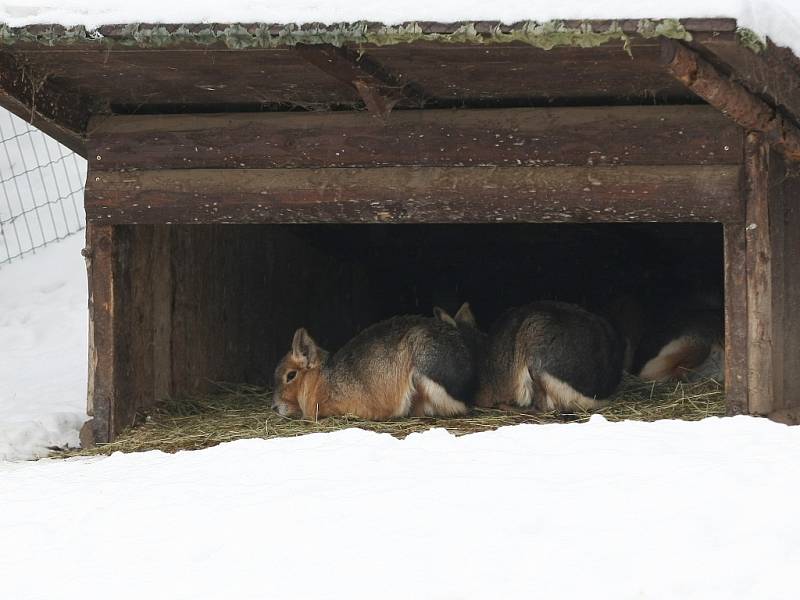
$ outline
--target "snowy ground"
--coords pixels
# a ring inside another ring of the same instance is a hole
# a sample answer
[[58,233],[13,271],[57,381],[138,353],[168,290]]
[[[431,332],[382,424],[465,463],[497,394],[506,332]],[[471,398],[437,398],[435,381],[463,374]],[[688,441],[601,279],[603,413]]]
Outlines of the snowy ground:
[[87,288],[85,263],[80,251],[84,244],[83,235],[77,234],[60,243],[46,247],[20,261],[4,266],[0,271],[0,459],[20,459],[46,455],[48,446],[77,445],[77,432],[85,419],[87,364]]
[[795,514],[800,485],[800,430],[749,417],[698,422],[608,423],[597,417],[587,424],[519,426],[456,438],[439,429],[400,440],[355,429],[290,439],[244,440],[197,452],[118,454],[102,459],[0,464],[0,594],[14,600],[81,597],[94,590],[113,590],[114,599],[399,598],[696,599],[797,598],[795,570],[800,562],[800,523]]

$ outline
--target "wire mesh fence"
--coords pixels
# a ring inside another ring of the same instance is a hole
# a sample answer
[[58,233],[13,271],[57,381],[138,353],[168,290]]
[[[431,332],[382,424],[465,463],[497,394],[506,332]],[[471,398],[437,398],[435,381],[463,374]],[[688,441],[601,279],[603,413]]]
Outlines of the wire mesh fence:
[[86,161],[26,122],[5,110],[0,109],[0,267],[85,228],[85,218],[82,197],[86,173]]

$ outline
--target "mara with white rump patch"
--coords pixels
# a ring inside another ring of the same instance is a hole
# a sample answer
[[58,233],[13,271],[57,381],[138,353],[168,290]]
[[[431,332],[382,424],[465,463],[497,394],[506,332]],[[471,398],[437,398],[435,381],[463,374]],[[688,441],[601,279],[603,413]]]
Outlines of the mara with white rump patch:
[[369,420],[381,420],[409,416],[453,416],[467,413],[465,401],[472,395],[476,381],[474,351],[467,343],[458,324],[464,320],[470,309],[462,307],[455,319],[440,309],[435,310],[437,317],[399,316],[372,325],[357,335],[332,356],[318,346],[305,329],[298,329],[294,336],[291,349],[275,370],[275,388],[273,406],[280,414],[314,419],[337,415],[352,415]]
[[710,378],[722,383],[724,376],[724,315],[721,307],[717,309],[711,308],[689,309],[675,310],[665,315],[646,332],[636,353],[633,369],[641,378],[650,381],[676,380],[697,381]]
[[613,393],[621,380],[624,348],[622,342],[610,324],[603,318],[574,305],[557,302],[536,302],[507,312],[490,331],[487,351],[480,373],[480,386],[476,401],[477,405],[483,407],[510,405],[538,411],[581,411],[597,409],[603,406],[602,400]]

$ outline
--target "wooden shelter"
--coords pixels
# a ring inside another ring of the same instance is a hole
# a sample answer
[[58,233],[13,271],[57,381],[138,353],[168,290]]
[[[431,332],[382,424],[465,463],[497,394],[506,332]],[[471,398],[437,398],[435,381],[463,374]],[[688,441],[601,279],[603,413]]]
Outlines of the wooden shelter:
[[[723,231],[726,328],[726,385],[730,413],[761,414],[792,421],[800,402],[800,184],[794,164],[800,156],[800,62],[791,52],[737,29],[735,20],[522,23],[414,23],[391,27],[370,23],[328,26],[242,25],[119,25],[91,31],[44,26],[0,30],[0,103],[89,160],[85,197],[90,300],[89,424],[83,441],[107,442],[161,397],[202,390],[209,380],[264,381],[287,346],[293,328],[311,318],[323,339],[335,344],[363,325],[377,291],[383,300],[401,295],[385,265],[412,246],[426,248],[419,260],[444,273],[448,265],[430,259],[449,247],[465,253],[464,230],[450,238],[441,225],[523,223],[718,223]],[[399,224],[418,224],[404,229],[327,227],[318,224]],[[522,235],[510,228],[485,240]],[[432,230],[439,244],[420,241]]]

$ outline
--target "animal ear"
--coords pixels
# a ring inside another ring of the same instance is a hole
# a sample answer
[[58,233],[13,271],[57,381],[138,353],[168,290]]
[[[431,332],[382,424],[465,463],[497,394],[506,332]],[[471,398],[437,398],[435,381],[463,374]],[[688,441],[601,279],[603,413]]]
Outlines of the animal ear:
[[298,328],[294,335],[292,345],[292,354],[294,358],[309,368],[315,367],[320,364],[320,358],[321,354],[320,349],[315,342],[304,328]]
[[457,312],[454,318],[455,322],[469,325],[473,327],[477,327],[477,323],[474,315],[470,307],[469,303],[464,302]]
[[446,311],[439,307],[434,307],[433,311],[435,318],[443,322],[451,325],[456,327],[456,321]]

